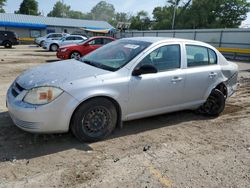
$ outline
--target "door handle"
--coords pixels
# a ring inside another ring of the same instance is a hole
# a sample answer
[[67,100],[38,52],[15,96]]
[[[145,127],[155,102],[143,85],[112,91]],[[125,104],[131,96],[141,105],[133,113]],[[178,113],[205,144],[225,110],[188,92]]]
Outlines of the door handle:
[[174,83],[179,82],[183,80],[183,78],[179,77],[175,77],[172,79],[172,83]]
[[210,78],[213,78],[217,76],[217,73],[213,72],[212,71],[209,75]]

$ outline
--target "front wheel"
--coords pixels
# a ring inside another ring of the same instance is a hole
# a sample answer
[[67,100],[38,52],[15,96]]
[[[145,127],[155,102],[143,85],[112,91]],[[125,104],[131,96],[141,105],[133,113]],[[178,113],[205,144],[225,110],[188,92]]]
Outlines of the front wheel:
[[60,47],[56,44],[52,44],[50,47],[50,51],[54,51],[52,52],[58,51],[56,50]]
[[219,90],[218,89],[214,89],[211,93],[207,100],[198,110],[199,113],[210,116],[217,116],[221,114],[219,113],[222,113],[225,107],[225,103],[226,99],[224,94]]
[[4,44],[4,47],[7,48],[12,48],[12,43],[10,41],[6,41]]
[[72,118],[71,127],[70,127],[72,132],[76,137],[78,140],[83,141],[91,142],[98,141],[104,138],[110,134],[114,129],[117,121],[117,112],[115,107],[113,103],[109,100],[105,98],[95,98],[97,99],[92,99],[80,105],[74,114]]
[[79,60],[81,58],[81,54],[80,53],[75,51],[76,52],[72,52],[70,56],[71,59],[74,59]]

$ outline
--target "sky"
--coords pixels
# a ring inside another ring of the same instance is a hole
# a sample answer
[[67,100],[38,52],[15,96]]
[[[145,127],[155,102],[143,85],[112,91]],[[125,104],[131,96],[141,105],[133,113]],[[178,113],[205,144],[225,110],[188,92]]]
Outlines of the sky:
[[[113,4],[115,8],[116,12],[124,12],[134,14],[142,10],[144,10],[150,13],[151,16],[154,7],[159,6],[163,6],[166,2],[166,0],[106,0],[106,2]],[[92,8],[94,6],[101,0],[64,0],[64,4],[70,5],[72,10],[76,10],[84,12],[84,13],[89,12]],[[58,0],[37,0],[39,4],[39,10],[42,14],[47,15],[48,12],[52,10],[53,6]],[[18,10],[22,0],[7,0],[6,6],[4,8],[7,13],[12,13],[16,10]],[[243,22],[243,25],[249,25],[250,27],[250,13],[248,13],[248,15],[247,20]]]

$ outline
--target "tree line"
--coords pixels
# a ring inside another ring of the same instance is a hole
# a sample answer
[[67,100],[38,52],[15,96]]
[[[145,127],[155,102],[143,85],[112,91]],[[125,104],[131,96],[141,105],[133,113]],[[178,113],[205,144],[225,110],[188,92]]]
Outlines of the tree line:
[[[241,22],[245,20],[250,9],[250,4],[245,0],[167,0],[164,6],[155,7],[151,17],[147,11],[140,11],[134,15],[123,12],[116,12],[114,5],[110,4],[105,1],[101,1],[92,8],[90,12],[84,13],[80,11],[72,10],[70,6],[62,3],[61,1],[57,1],[54,5],[53,9],[46,15],[49,17],[60,17],[80,19],[100,20],[107,21],[115,27],[118,22],[130,22],[131,24],[130,29],[142,30],[155,29],[153,30],[172,29],[191,29],[214,28],[236,28],[240,26]],[[38,2],[35,0],[23,0],[18,11],[14,12],[18,14],[41,15],[38,8]],[[0,12],[4,12],[3,6],[8,0],[0,0]]]

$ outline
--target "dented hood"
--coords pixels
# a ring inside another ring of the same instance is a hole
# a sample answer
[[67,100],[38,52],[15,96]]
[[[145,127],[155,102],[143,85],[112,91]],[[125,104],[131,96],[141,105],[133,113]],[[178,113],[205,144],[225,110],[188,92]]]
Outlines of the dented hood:
[[92,66],[76,60],[67,60],[65,61],[60,61],[53,63],[40,66],[30,69],[26,71],[17,78],[16,81],[17,83],[27,90],[35,87],[46,86],[51,86],[62,87],[63,84],[77,80],[92,77],[96,77],[96,76],[104,74],[109,73],[108,71],[94,67]]

